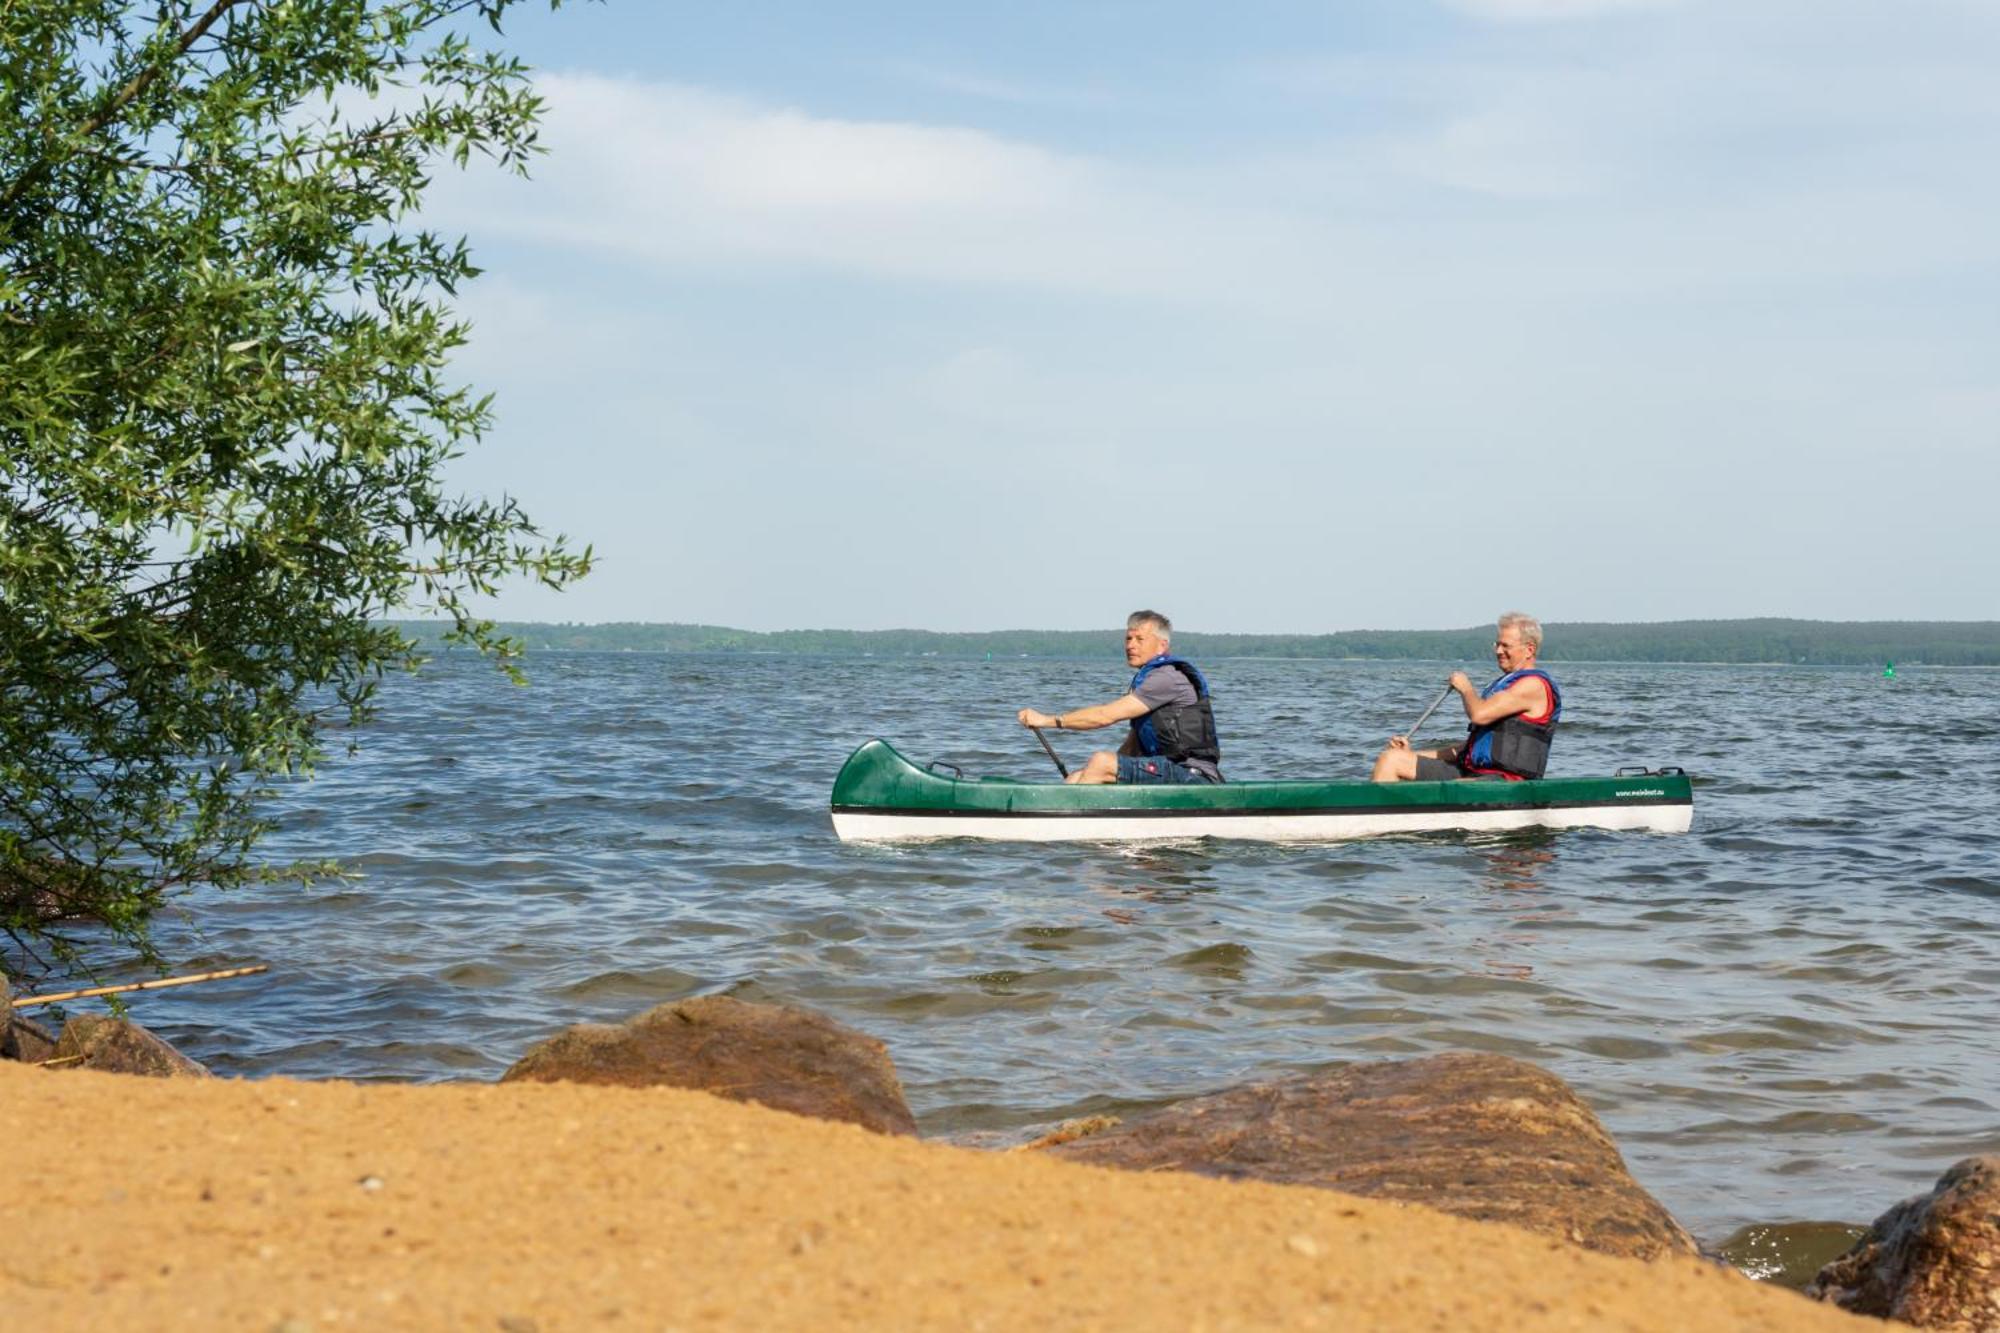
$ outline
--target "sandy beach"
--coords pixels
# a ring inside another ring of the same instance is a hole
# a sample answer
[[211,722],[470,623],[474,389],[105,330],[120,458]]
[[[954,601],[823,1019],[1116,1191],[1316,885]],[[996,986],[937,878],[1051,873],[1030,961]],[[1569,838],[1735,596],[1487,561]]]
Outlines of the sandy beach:
[[1077,1328],[1829,1329],[1854,1325],[1844,1313],[1694,1261],[1638,1262],[1604,1257],[1525,1232],[1317,1190],[1214,1181],[1176,1173],[1132,1174],[886,1137],[681,1090],[521,1084],[411,1086],[147,1079],[0,1064],[0,1127],[14,1159],[0,1208],[0,1305],[17,1327],[195,1329],[467,1328],[522,1333],[572,1328],[856,1327]]

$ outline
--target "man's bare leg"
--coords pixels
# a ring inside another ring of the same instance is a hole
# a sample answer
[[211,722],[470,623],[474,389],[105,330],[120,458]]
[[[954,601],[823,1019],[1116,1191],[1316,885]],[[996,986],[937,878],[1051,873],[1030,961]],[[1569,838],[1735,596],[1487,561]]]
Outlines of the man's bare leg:
[[1092,754],[1084,767],[1070,774],[1066,780],[1070,784],[1106,784],[1115,783],[1117,779],[1117,754],[1111,751],[1099,751]]
[[1395,738],[1377,756],[1371,776],[1371,782],[1385,782],[1408,781],[1416,779],[1417,755],[1401,737]]
[[1417,760],[1421,758],[1435,759],[1455,764],[1458,760],[1459,746],[1448,746],[1422,751],[1412,751],[1406,737],[1394,736],[1376,759],[1371,781],[1378,782],[1411,781],[1417,778]]

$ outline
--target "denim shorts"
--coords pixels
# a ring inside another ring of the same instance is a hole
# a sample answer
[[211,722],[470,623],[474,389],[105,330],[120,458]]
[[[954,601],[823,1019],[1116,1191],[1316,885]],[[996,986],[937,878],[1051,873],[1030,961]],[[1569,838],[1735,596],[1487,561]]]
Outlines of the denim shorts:
[[1121,754],[1117,758],[1117,781],[1121,783],[1150,784],[1172,784],[1207,783],[1212,781],[1199,772],[1167,758],[1154,756],[1136,756]]

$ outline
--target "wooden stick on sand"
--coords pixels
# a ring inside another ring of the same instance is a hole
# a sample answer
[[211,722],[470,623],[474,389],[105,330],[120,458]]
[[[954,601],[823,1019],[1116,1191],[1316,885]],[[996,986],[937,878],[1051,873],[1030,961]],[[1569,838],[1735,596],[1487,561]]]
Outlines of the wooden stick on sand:
[[81,989],[44,995],[25,997],[11,1001],[11,1007],[16,1009],[95,996],[154,989],[239,977],[269,971],[268,965],[250,966],[132,983]]

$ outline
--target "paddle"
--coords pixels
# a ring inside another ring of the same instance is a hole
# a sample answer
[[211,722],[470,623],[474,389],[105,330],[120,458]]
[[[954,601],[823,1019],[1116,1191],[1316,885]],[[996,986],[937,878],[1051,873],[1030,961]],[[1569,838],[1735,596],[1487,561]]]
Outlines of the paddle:
[[1416,733],[1443,702],[1454,692],[1448,683],[1445,688],[1431,705],[1427,707],[1405,735],[1410,742],[1414,743],[1416,739]]
[[1069,775],[1069,771],[1063,762],[1051,746],[1040,728],[1030,727],[1062,776],[1066,779]]

